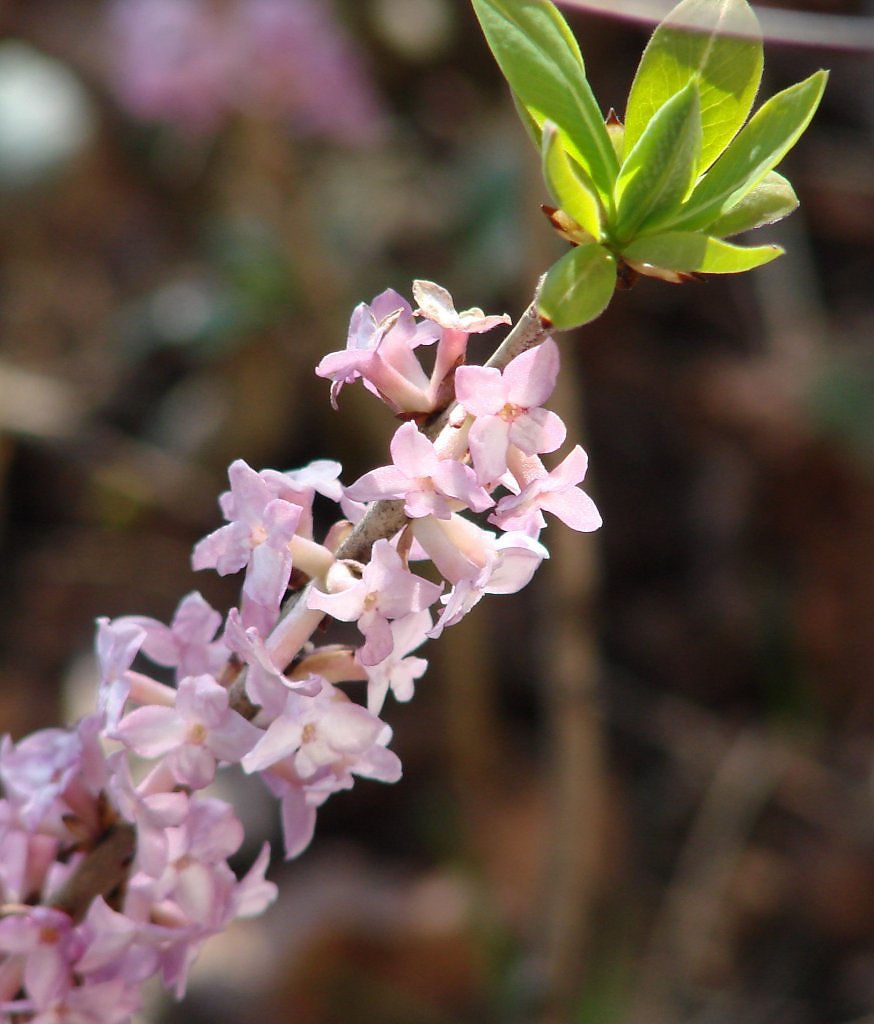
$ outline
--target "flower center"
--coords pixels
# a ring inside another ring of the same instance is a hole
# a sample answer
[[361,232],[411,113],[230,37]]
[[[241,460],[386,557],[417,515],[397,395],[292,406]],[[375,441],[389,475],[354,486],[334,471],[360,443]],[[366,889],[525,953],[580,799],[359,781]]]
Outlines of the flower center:
[[188,730],[186,739],[189,744],[201,746],[206,742],[207,736],[207,728],[201,723],[194,723]]

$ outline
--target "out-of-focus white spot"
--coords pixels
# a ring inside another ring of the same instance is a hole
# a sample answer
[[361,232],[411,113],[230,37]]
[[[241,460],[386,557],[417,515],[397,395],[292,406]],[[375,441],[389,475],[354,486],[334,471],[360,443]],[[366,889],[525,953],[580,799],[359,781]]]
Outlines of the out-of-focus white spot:
[[164,340],[180,344],[196,339],[207,327],[214,312],[214,300],[209,287],[202,282],[189,280],[174,282],[159,288],[152,298],[150,305],[151,322],[155,330]]
[[387,44],[400,54],[410,60],[425,60],[440,54],[448,45],[451,39],[454,25],[452,12],[446,0],[377,0],[372,9],[373,27]]
[[90,140],[96,127],[94,110],[86,91],[72,72],[59,62],[42,54],[25,43],[10,40],[0,43],[0,185],[22,185],[35,180],[76,155]]

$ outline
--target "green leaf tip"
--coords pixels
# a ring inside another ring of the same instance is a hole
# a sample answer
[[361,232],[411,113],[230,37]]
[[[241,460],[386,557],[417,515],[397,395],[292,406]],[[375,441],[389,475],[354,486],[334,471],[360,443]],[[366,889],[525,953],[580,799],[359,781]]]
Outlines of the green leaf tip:
[[704,273],[723,274],[740,273],[768,263],[783,253],[784,249],[775,245],[752,247],[742,247],[701,233],[673,231],[637,239],[624,250],[623,257],[634,267],[638,264],[684,273]]
[[798,140],[810,122],[821,100],[828,75],[826,71],[820,70],[804,80],[780,92],[764,103],[733,140],[719,159],[697,185],[674,225],[692,229],[704,228],[727,213],[751,191],[783,158]]
[[609,198],[618,165],[602,116],[586,77],[584,65],[576,40],[556,7],[547,0],[471,0],[487,42],[512,90],[535,123],[541,126],[546,119],[553,121],[565,135],[569,151],[590,176],[603,200]]
[[658,110],[690,81],[698,81],[702,116],[701,170],[707,169],[744,123],[751,108],[760,82],[763,66],[762,36],[757,17],[746,0],[682,0],[656,29],[645,50],[630,91],[626,114],[626,147],[634,146]]
[[678,209],[697,178],[700,157],[702,136],[699,92],[696,81],[692,80],[660,107],[630,151],[620,169],[615,191],[616,214],[610,230],[616,241],[626,240],[648,224],[665,219]]

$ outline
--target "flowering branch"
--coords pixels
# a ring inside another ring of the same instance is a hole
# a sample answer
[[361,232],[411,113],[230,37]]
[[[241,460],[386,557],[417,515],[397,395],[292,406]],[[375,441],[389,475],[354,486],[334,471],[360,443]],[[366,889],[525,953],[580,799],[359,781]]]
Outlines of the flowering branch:
[[[96,711],[68,730],[49,729],[0,746],[0,1011],[21,1021],[125,1024],[140,1005],[140,984],[154,975],[180,997],[201,946],[237,918],[261,913],[276,897],[276,887],[265,878],[270,852],[267,844],[241,880],[227,864],[244,839],[233,807],[207,793],[220,767],[257,775],[279,801],[286,859],[299,855],[313,838],[318,807],[361,777],[391,783],[402,775],[390,728],[379,716],[388,697],[408,702],[428,663],[414,652],[462,619],[487,594],[516,594],[550,555],[539,539],[551,516],[582,533],[601,527],[599,511],[582,488],[589,458],[577,444],[550,469],[540,460],[565,444],[567,427],[546,405],[557,382],[561,354],[548,332],[580,325],[604,309],[618,282],[642,272],[676,282],[695,272],[738,272],[775,257],[775,246],[744,250],[722,237],[783,216],[795,198],[770,172],[809,121],[825,83],[823,72],[770,100],[743,129],[761,69],[760,43],[743,41],[731,60],[717,30],[727,9],[743,22],[753,15],[741,0],[685,0],[720,15],[689,52],[688,30],[669,23],[657,30],[632,87],[625,132],[614,117],[603,123],[570,33],[549,0],[474,0],[474,7],[542,153],[546,183],[559,205],[549,216],[573,249],[547,272],[531,305],[485,366],[466,365],[468,337],[511,321],[475,308],[458,312],[445,289],[426,281],[413,282],[416,309],[390,288],[353,312],[345,349],[325,355],[315,372],[329,381],[334,408],[344,387],[358,381],[402,420],[390,444],[391,461],[344,487],[339,463],[323,459],[293,471],[255,470],[239,459],[228,468],[229,488],[218,500],[226,522],[194,546],[193,568],[244,574],[239,603],[223,616],[195,592],[182,599],[169,625],[141,615],[99,621],[96,645],[100,674]],[[311,638],[326,617],[356,625],[363,643],[316,645]],[[316,498],[337,504],[342,514],[321,540],[314,536]],[[174,672],[172,687],[133,666],[141,658]],[[434,346],[427,372],[417,349]],[[433,566],[428,578],[413,570],[422,560]]]

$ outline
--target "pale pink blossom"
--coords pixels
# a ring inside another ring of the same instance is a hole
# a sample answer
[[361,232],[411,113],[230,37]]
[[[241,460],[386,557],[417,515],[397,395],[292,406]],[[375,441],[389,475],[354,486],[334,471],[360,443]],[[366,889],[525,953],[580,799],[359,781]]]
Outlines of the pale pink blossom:
[[548,552],[534,537],[518,532],[508,532],[498,537],[456,514],[448,522],[431,517],[412,521],[412,528],[417,540],[445,578],[453,584],[450,594],[441,597],[444,609],[428,636],[437,638],[446,626],[456,624],[485,594],[514,593],[526,586]]
[[96,642],[96,650],[100,673],[97,704],[98,710],[105,714],[107,728],[113,728],[117,725],[130,691],[130,684],[127,673],[146,637],[146,631],[131,621],[121,621],[111,622],[106,618],[99,618]]
[[488,493],[478,484],[475,474],[470,468],[455,460],[439,458],[433,444],[411,421],[398,428],[389,445],[394,465],[379,468],[367,473],[345,490],[353,500],[364,501],[389,498],[405,498],[405,514],[411,518],[432,515],[447,520],[453,512],[465,507],[481,512],[495,504]]
[[178,782],[194,789],[204,788],[212,781],[218,761],[238,762],[260,738],[260,731],[230,707],[228,691],[207,674],[184,678],[180,683],[174,708],[153,705],[138,708],[126,715],[112,735],[140,755],[152,759],[161,758]]
[[113,769],[109,784],[109,790],[116,806],[123,817],[137,827],[137,839],[135,865],[143,872],[153,877],[159,877],[166,867],[168,852],[168,842],[167,829],[181,823],[188,811],[189,799],[184,792],[166,792],[142,793],[134,786],[127,759],[122,750],[110,756]]
[[432,626],[431,615],[427,609],[393,621],[390,625],[392,636],[392,651],[381,661],[375,665],[365,667],[368,682],[367,691],[367,708],[372,714],[379,715],[387,694],[390,689],[398,701],[407,702],[414,696],[415,680],[420,678],[428,667],[427,659],[407,656],[424,643]]
[[247,568],[243,590],[244,600],[242,613],[247,625],[257,625],[264,632],[275,622],[281,600],[287,588],[292,568],[291,542],[300,521],[302,509],[293,503],[274,497],[269,483],[242,460],[236,460],[228,470],[231,490],[222,496],[221,505],[229,523],[210,534],[195,546],[192,562],[194,569],[214,568],[221,576]]
[[11,1015],[9,1019],[19,1019],[17,1015],[26,1013],[29,1024],[128,1024],[133,1013],[140,1009],[142,1001],[139,985],[133,985],[121,979],[82,985],[69,988],[63,994],[43,1005],[37,1005],[35,1001],[28,1000],[5,1004],[3,1009]]
[[296,693],[289,693],[286,710],[271,723],[259,744],[243,761],[245,771],[258,772],[272,794],[279,799],[283,841],[287,860],[297,856],[310,845],[315,827],[316,811],[333,793],[351,788],[355,774],[392,783],[400,777],[400,761],[385,745],[391,737],[391,729],[375,716],[351,702],[344,692],[326,683],[315,697],[303,697]]
[[501,371],[493,367],[465,366],[458,368],[455,377],[456,397],[467,412],[475,417],[469,433],[469,443],[472,459],[480,482],[487,485],[496,483],[506,471],[508,447],[513,444],[527,455],[553,451],[561,445],[566,435],[565,426],[556,414],[541,407],[553,392],[559,368],[558,348],[552,339],[548,338],[542,344],[517,356]]
[[430,320],[444,328],[468,333],[478,333],[485,332],[499,325],[512,323],[508,314],[486,316],[481,308],[475,307],[459,312],[455,310],[454,303],[450,294],[446,289],[432,282],[424,280],[414,280],[412,288],[414,297],[419,307],[415,313]]
[[357,579],[347,563],[337,562],[328,574],[326,582],[327,592],[313,588],[309,593],[307,606],[325,612],[342,621],[355,621],[367,641],[357,655],[363,665],[377,664],[392,651],[392,639],[389,621],[422,610],[432,604],[440,594],[441,587],[409,572],[398,553],[388,540],[380,539],[373,546],[370,560]]
[[228,656],[228,649],[222,641],[214,639],[222,621],[220,613],[213,609],[198,591],[194,591],[182,599],[169,626],[147,616],[125,616],[115,620],[115,624],[131,625],[142,629],[146,633],[141,648],[143,654],[159,665],[175,668],[177,681],[185,676],[219,672]]
[[396,781],[401,772],[399,759],[385,748],[391,737],[391,728],[366,709],[350,701],[346,694],[327,683],[315,697],[289,694],[284,712],[272,722],[259,742],[243,760],[243,769],[250,773],[267,769],[290,758],[296,776],[304,785],[325,784],[332,790],[351,787],[355,775],[391,782]]
[[301,507],[301,516],[297,531],[298,535],[311,539],[313,535],[312,508],[316,492],[336,503],[340,503],[347,518],[352,519],[356,510],[347,507],[342,486],[338,478],[342,470],[341,464],[335,460],[318,459],[299,469],[282,472],[266,468],[259,473],[274,496]]
[[353,145],[368,144],[379,138],[384,129],[384,113],[359,49],[344,31],[326,0],[238,0],[232,7],[228,27],[228,39],[238,57],[236,96],[240,105],[263,118],[265,113],[284,120],[296,133]]
[[494,513],[489,517],[489,521],[506,530],[537,530],[546,524],[540,510],[550,512],[575,531],[588,532],[598,529],[602,524],[602,519],[593,501],[578,485],[585,477],[588,461],[585,451],[579,446],[575,446],[565,459],[548,474],[540,463],[539,470],[529,476],[519,494],[509,494],[501,499]]
[[194,135],[209,135],[217,130],[239,110],[285,122],[293,132],[347,144],[366,144],[378,138],[384,127],[384,114],[360,53],[326,4],[320,0],[233,0],[217,5],[205,0],[112,0],[109,9],[109,35],[105,48],[109,56],[111,83],[118,99],[131,115],[144,120],[170,123]]
[[225,44],[221,28],[205,0],[114,0],[109,9],[110,40],[106,50],[111,60],[111,81],[119,101],[135,117],[149,121],[170,121],[195,134],[210,133],[217,128],[229,100],[231,54]]
[[320,683],[312,677],[305,680],[290,681],[272,658],[256,627],[244,627],[240,614],[237,609],[231,609],[228,615],[225,633],[225,639],[230,649],[247,664],[246,692],[253,703],[261,707],[268,716],[273,717],[284,708],[286,695],[291,690],[311,695],[318,691]]
[[366,388],[386,402],[396,412],[426,412],[431,410],[430,381],[414,353],[415,347],[435,341],[439,333],[432,324],[416,324],[409,303],[393,290],[389,289],[377,296],[370,305],[361,302],[354,311],[350,322],[346,350],[326,355],[316,367],[316,375],[332,380],[331,401],[335,409],[341,388],[361,377]]
[[75,729],[47,729],[32,733],[15,744],[5,735],[0,744],[0,778],[5,792],[25,828],[33,832],[50,818],[55,832],[62,828],[61,822],[64,815],[75,814],[91,826],[95,824],[93,799],[105,783],[107,772],[99,740],[103,716],[95,714],[79,721]]

